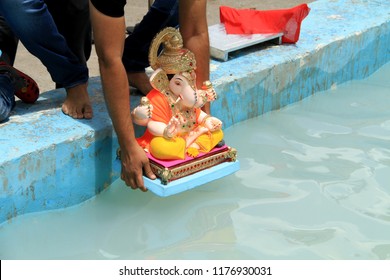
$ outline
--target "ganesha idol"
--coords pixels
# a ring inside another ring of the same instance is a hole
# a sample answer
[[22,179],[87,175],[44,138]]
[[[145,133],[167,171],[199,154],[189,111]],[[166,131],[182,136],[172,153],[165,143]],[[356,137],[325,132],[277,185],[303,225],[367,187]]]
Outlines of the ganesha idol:
[[201,153],[207,153],[223,142],[222,122],[218,118],[210,116],[200,109],[205,103],[216,99],[216,94],[210,82],[206,81],[199,90],[196,86],[196,62],[194,54],[183,46],[182,38],[178,30],[174,28],[166,28],[156,35],[151,45],[149,55],[150,65],[154,71],[149,79],[153,88],[147,95],[141,99],[141,104],[132,111],[132,115],[134,123],[147,127],[144,135],[137,139],[138,143],[155,158],[161,160],[182,160],[189,157],[194,159]]

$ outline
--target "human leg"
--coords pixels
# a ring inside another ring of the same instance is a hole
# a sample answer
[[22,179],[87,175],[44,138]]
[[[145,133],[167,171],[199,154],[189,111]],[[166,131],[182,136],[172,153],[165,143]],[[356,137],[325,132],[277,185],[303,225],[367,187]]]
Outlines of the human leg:
[[[32,103],[36,101],[39,96],[39,89],[37,83],[30,77],[24,73],[7,64],[3,61],[0,61],[0,122],[8,118],[11,111],[15,105],[15,95],[23,101],[27,103]],[[0,53],[2,58],[4,53]]]
[[152,89],[148,77],[145,73],[145,68],[149,66],[148,55],[149,49],[151,42],[157,33],[166,27],[174,27],[178,26],[178,0],[156,0],[150,8],[139,24],[136,25],[132,33],[126,38],[123,56],[123,62],[128,76],[129,84],[139,89],[143,94],[147,94]]
[[72,117],[72,118],[79,119],[85,118],[86,119],[91,119],[93,116],[93,111],[90,102],[87,89],[87,83],[83,83],[85,84],[80,84],[73,87],[66,88],[67,93],[67,97],[62,105],[62,109],[63,113]]
[[1,59],[10,65],[13,65],[15,59],[18,42],[18,40],[6,22],[3,16],[0,16],[0,49],[3,51]]
[[89,0],[44,0],[54,20],[60,34],[64,36],[69,47],[82,63],[86,64],[86,63],[90,56],[91,52],[91,26],[89,18]]
[[0,14],[3,15],[8,24],[15,34],[22,42],[29,51],[39,59],[47,68],[54,82],[61,84],[67,89],[67,97],[63,105],[63,112],[75,118],[92,118],[92,111],[86,87],[88,79],[88,69],[70,50],[63,36],[59,33],[51,15],[48,10],[46,4],[40,0],[0,0]]
[[[45,1],[61,35],[63,35],[70,49],[78,58],[81,63],[86,64],[90,56],[92,47],[91,28],[89,17],[89,0],[45,0]],[[87,93],[87,84],[85,83],[67,89],[67,98],[62,107],[63,112],[75,118],[92,118],[92,110],[89,105],[88,110],[79,110],[80,106],[85,106],[82,104],[89,104],[89,99]],[[57,84],[56,87],[62,87],[62,84]],[[73,106],[76,104],[81,104],[78,106]],[[85,93],[80,95],[80,92]]]
[[34,103],[39,97],[39,88],[36,82],[30,77],[24,73],[9,65],[3,61],[1,61],[3,57],[4,52],[0,59],[0,74],[8,76],[11,80],[13,84],[14,88],[13,93],[15,95],[25,103]]
[[15,34],[32,54],[42,61],[47,68],[54,81],[63,84],[68,87],[84,82],[88,81],[88,69],[78,61],[77,57],[72,53],[63,37],[59,33],[54,22],[43,1],[39,0],[27,1],[29,0],[2,0],[0,3],[0,13],[5,19],[7,23]]
[[8,75],[0,74],[0,123],[6,120],[9,116],[11,112],[15,105],[14,87],[13,87],[11,79]]

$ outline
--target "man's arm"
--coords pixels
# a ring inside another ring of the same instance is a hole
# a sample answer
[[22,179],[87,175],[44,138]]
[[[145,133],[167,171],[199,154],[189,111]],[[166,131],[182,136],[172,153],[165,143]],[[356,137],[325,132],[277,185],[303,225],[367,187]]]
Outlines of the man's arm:
[[143,170],[150,179],[155,179],[155,176],[151,170],[148,159],[145,153],[136,141],[130,111],[130,101],[129,88],[125,69],[122,62],[122,57],[125,35],[125,22],[124,17],[110,17],[105,15],[100,12],[90,2],[90,12],[96,50],[98,56],[104,94],[110,116],[112,120],[114,128],[117,134],[121,152],[122,169],[121,176],[128,186],[146,191],[143,180]]
[[[207,19],[207,0],[180,0],[179,5],[179,21],[180,31],[183,39],[184,47],[188,49],[194,53],[196,60],[197,70],[196,68],[197,88],[201,88],[204,81],[209,80],[210,72],[210,52],[209,37]],[[210,104],[208,102],[202,109],[208,114],[210,114]]]

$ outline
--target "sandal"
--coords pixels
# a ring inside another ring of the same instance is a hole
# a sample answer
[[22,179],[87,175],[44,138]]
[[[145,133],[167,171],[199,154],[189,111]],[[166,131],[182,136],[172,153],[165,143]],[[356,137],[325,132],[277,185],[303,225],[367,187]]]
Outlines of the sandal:
[[0,74],[5,74],[9,76],[14,85],[15,89],[15,95],[21,100],[26,103],[34,103],[39,97],[39,88],[36,82],[32,78],[20,71],[4,62],[0,62]]

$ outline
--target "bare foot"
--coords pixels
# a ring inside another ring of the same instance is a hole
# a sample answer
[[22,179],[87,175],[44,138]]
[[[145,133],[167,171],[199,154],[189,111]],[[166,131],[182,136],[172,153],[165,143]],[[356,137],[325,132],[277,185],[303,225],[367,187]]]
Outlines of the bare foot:
[[87,83],[79,85],[67,89],[67,96],[62,106],[62,110],[64,114],[68,115],[73,118],[78,119],[91,119],[93,115],[92,109],[89,98],[87,90]]
[[146,74],[145,72],[127,72],[127,74],[129,85],[138,89],[144,95],[148,94],[151,89],[152,91],[152,87],[150,83],[149,78]]

